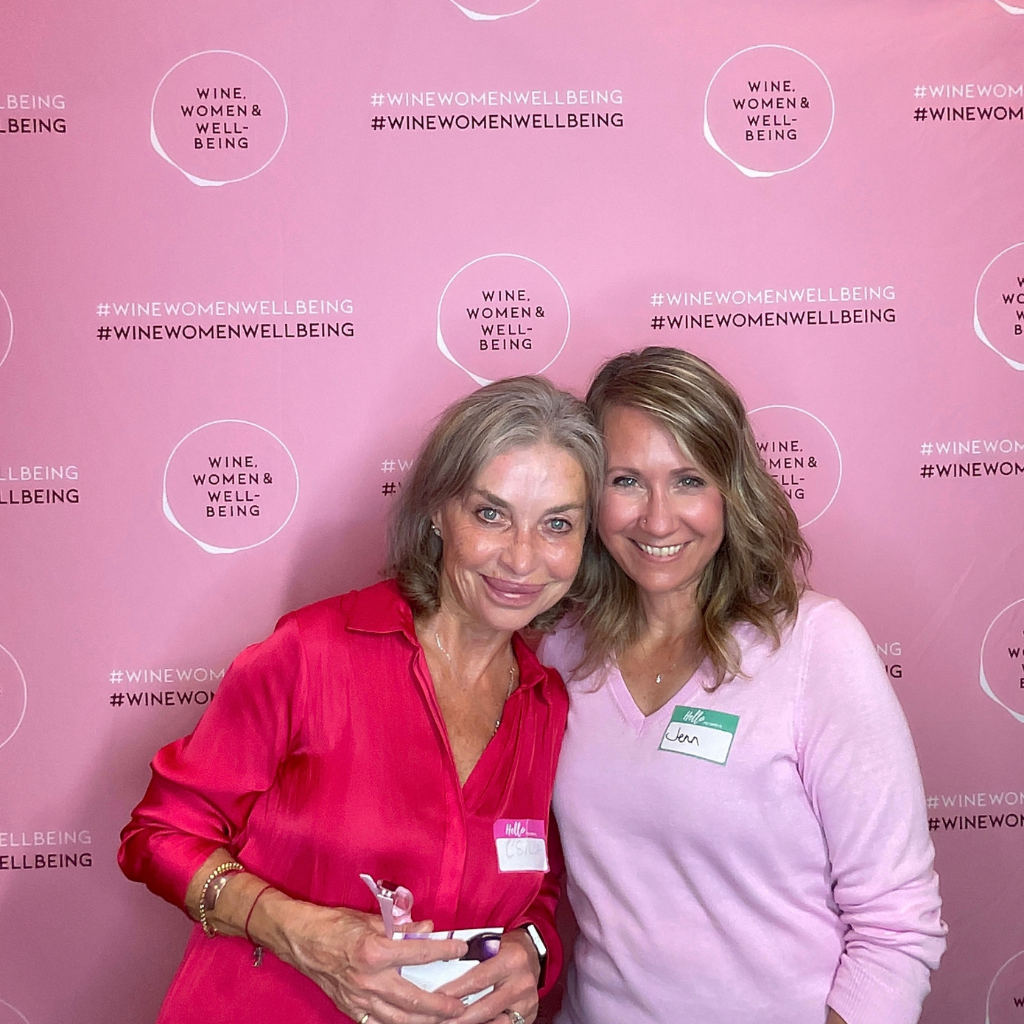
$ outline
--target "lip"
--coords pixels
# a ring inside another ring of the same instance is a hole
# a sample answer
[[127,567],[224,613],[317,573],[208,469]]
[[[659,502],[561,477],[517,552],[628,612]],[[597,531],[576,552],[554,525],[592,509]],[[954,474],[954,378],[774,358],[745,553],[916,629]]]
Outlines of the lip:
[[659,545],[645,544],[633,538],[629,539],[640,555],[659,564],[670,561],[677,557],[686,547],[685,542],[666,545]]
[[502,603],[517,606],[526,606],[536,600],[545,589],[544,584],[527,584],[481,574],[483,580],[492,596]]

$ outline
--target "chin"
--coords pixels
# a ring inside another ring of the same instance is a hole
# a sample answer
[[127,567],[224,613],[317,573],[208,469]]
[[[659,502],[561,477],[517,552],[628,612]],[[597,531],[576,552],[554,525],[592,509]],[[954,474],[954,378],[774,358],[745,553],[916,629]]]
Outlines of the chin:
[[483,617],[487,621],[498,631],[517,631],[526,627],[533,619],[547,611],[557,603],[563,595],[554,601],[547,601],[533,605],[528,608],[516,609],[496,607],[492,606]]

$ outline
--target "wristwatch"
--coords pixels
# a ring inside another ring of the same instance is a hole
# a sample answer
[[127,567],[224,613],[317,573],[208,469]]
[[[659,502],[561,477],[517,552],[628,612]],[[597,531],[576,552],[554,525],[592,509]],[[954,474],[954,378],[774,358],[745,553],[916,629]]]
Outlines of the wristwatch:
[[518,930],[524,931],[532,943],[538,955],[540,967],[540,972],[537,985],[539,990],[543,985],[545,979],[548,950],[539,930],[534,924],[529,922],[520,926]]

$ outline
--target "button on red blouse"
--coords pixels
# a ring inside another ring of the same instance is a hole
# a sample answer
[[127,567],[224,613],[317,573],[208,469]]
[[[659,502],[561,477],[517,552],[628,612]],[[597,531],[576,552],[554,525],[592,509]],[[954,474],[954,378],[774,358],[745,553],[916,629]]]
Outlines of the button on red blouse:
[[[507,702],[499,729],[462,787],[410,609],[391,580],[372,587],[303,608],[284,617],[268,639],[245,650],[232,665],[194,732],[157,752],[151,784],[122,835],[119,862],[125,874],[181,908],[190,879],[214,850],[225,846],[255,874],[294,898],[375,913],[379,907],[358,874],[390,879],[415,894],[414,920],[432,919],[437,929],[519,925],[532,920],[548,945],[547,985],[558,976],[562,951],[553,922],[560,857],[555,836],[548,846],[552,872],[499,872],[493,824],[503,819],[548,820],[553,780],[567,714],[567,697],[557,672],[542,666],[518,636],[513,640],[521,682]],[[206,938],[197,924],[163,1006],[161,1021],[339,1021],[339,1012],[315,984],[271,955],[253,969],[251,945],[235,937]]]

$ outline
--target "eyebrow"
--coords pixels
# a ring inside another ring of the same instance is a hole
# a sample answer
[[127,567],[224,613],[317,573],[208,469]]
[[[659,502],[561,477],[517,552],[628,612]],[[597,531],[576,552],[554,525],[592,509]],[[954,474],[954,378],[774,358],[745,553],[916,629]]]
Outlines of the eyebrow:
[[[670,472],[677,473],[686,473],[697,472],[707,475],[708,471],[704,469],[694,460],[688,460],[688,463],[674,469]],[[605,470],[606,475],[614,473],[623,473],[639,477],[643,477],[644,473],[640,470],[634,467],[624,466],[610,466]]]
[[[474,489],[473,493],[481,497],[493,505],[505,510],[511,510],[511,505],[503,499],[492,493],[481,489]],[[581,503],[569,503],[545,509],[544,515],[575,510],[580,511],[584,510],[585,505]]]

